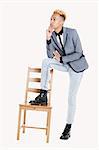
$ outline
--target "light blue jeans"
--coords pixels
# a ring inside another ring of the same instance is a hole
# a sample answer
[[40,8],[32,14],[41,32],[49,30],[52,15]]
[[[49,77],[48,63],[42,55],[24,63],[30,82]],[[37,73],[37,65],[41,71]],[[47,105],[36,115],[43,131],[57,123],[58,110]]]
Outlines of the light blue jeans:
[[45,58],[47,59],[44,59],[42,63],[41,76],[41,89],[49,90],[48,89],[48,82],[50,79],[50,71],[52,68],[60,71],[67,72],[69,73],[70,84],[69,86],[68,101],[68,106],[67,121],[68,124],[72,124],[74,119],[76,108],[76,97],[79,86],[82,78],[83,72],[77,73],[72,70],[69,66],[68,64],[63,65],[65,64],[58,62],[56,59],[52,58],[54,59],[50,58]]

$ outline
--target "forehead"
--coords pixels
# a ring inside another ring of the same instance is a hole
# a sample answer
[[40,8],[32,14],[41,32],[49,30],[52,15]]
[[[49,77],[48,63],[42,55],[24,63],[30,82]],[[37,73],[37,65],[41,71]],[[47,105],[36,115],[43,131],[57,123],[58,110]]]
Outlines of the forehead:
[[54,14],[50,17],[56,19],[58,19],[62,17],[58,14]]

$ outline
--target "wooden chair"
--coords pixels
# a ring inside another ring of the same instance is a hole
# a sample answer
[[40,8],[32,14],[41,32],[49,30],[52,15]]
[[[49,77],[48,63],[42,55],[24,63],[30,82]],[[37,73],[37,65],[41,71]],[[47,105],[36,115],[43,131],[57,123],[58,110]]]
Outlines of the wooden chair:
[[[53,70],[54,69],[50,70],[51,76],[51,78],[49,82],[48,98],[48,104],[47,106],[33,105],[29,104],[28,101],[28,93],[31,92],[36,93],[40,93],[40,89],[36,88],[30,88],[29,85],[30,81],[31,83],[36,82],[40,82],[41,80],[40,78],[36,78],[30,77],[30,74],[33,73],[33,74],[37,73],[41,73],[41,68],[32,68],[28,67],[27,81],[26,85],[25,100],[24,104],[19,104],[19,110],[18,121],[17,136],[17,140],[21,139],[20,138],[20,129],[23,128],[23,133],[25,133],[25,128],[27,128],[42,129],[46,131],[46,141],[48,144],[49,140],[50,127],[51,115],[51,110],[52,108],[50,104],[51,98],[52,83],[53,75]],[[26,125],[26,114],[27,110],[38,111],[48,112],[47,113],[46,127],[42,128],[38,127],[34,127]],[[23,110],[23,124],[21,125],[22,112]]]

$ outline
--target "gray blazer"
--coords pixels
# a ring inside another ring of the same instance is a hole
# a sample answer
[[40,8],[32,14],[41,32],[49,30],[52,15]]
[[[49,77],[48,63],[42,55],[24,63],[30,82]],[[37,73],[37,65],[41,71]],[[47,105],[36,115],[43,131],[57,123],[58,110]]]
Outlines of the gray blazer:
[[[64,64],[68,64],[74,71],[78,73],[79,72],[81,72],[88,68],[88,64],[86,60],[84,54],[83,56],[83,52],[80,40],[76,30],[75,29],[71,29],[69,28],[63,27],[63,37],[64,51],[63,51],[58,42],[56,37],[55,32],[53,32],[51,38],[51,42],[50,44],[46,43],[47,52],[47,56],[50,58],[53,58],[53,53],[56,49],[59,52],[62,57],[63,62]],[[65,50],[65,54],[64,52]]]

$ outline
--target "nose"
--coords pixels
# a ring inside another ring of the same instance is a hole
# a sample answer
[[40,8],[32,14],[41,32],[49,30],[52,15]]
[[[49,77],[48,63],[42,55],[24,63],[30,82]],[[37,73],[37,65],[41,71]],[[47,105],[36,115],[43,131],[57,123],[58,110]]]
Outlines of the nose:
[[50,21],[50,26],[53,26],[53,21]]

